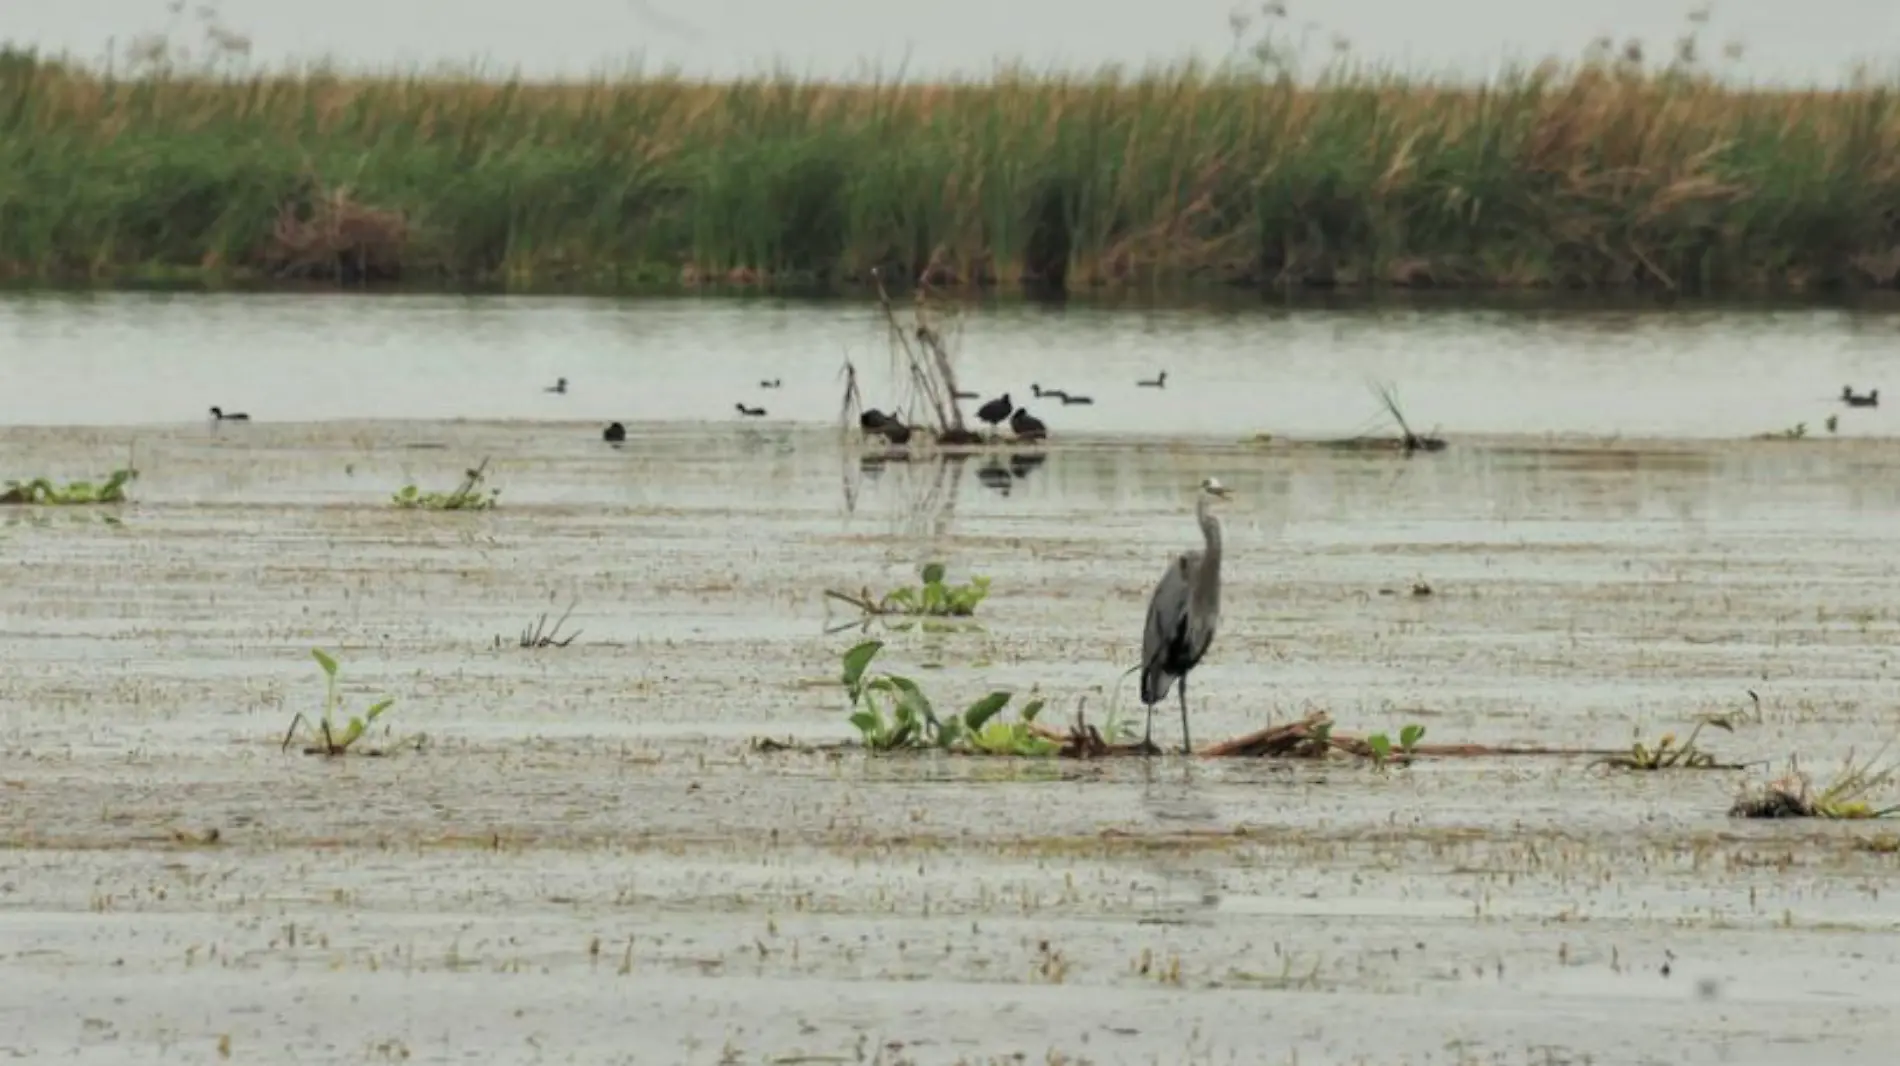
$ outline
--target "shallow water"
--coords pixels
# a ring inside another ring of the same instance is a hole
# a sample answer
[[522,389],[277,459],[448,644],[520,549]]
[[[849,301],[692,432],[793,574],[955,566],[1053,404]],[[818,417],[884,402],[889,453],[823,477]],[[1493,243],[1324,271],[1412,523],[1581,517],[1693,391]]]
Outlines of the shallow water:
[[[1781,431],[1804,421],[1817,434],[1828,414],[1841,414],[1841,435],[1893,434],[1885,409],[1845,411],[1836,400],[1843,383],[1863,392],[1900,373],[1900,310],[1768,309],[1689,310],[1475,309],[1435,305],[1341,310],[1052,310],[1016,305],[965,316],[956,344],[963,387],[990,396],[1007,390],[1061,432],[1233,438],[1248,435],[1340,436],[1385,426],[1367,380],[1392,381],[1418,431],[1437,426],[1453,436],[1490,433],[1722,438]],[[883,328],[864,303],[429,296],[114,294],[0,296],[0,381],[33,383],[0,390],[0,424],[182,424],[200,421],[213,403],[275,422],[345,419],[460,419],[560,421],[741,421],[734,404],[764,405],[756,446],[769,453],[787,423],[818,425],[836,420],[846,355],[858,365],[871,406],[897,405]],[[1032,384],[1089,394],[1089,407],[1035,400]],[[1135,386],[1165,368],[1170,374],[1165,391]],[[564,375],[573,383],[567,396],[540,391]],[[764,379],[783,379],[783,389],[759,390]]]
[[[1061,764],[750,750],[751,737],[843,740],[836,655],[856,639],[822,589],[891,586],[931,557],[996,581],[971,626],[885,634],[888,658],[947,702],[1038,684],[1059,716],[1128,714],[1142,602],[1170,553],[1192,545],[1190,486],[1210,471],[1230,484],[1223,633],[1192,687],[1198,744],[1321,708],[1352,732],[1424,723],[1430,740],[1616,747],[1719,711],[1744,711],[1738,730],[1701,739],[1730,760],[1802,758],[1820,772],[1886,738],[1900,600],[1900,447],[1884,439],[1566,444],[1454,432],[1450,451],[1413,460],[1180,434],[1137,441],[1066,433],[1002,493],[978,474],[1008,454],[884,465],[872,477],[824,426],[638,422],[626,448],[605,447],[585,420],[536,423],[533,396],[501,420],[280,422],[0,428],[0,469],[78,478],[135,458],[143,473],[114,525],[89,509],[0,512],[0,1047],[103,1064],[169,1057],[353,1061],[1284,1063],[1885,1062],[1900,1031],[1900,874],[1874,825],[1733,822],[1723,814],[1744,774],[1609,774],[1580,759],[1437,760],[1382,775],[1362,766],[1163,759]],[[327,762],[277,751],[289,716],[321,705],[313,644],[338,652],[350,706],[389,694],[397,737],[427,734],[421,752]],[[444,488],[483,455],[503,495],[492,514],[414,514],[385,505],[406,480]],[[573,646],[529,653],[515,635],[574,594]],[[1177,742],[1173,708],[1157,716],[1158,739]]]

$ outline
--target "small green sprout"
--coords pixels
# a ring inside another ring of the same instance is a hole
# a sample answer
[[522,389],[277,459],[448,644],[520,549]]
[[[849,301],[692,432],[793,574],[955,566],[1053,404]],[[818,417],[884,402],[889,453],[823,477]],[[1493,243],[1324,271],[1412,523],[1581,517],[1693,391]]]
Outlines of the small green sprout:
[[287,750],[301,727],[306,743],[303,753],[330,756],[343,755],[364,736],[377,719],[394,703],[394,699],[385,699],[370,706],[362,716],[351,716],[346,725],[339,728],[335,722],[340,700],[337,688],[338,663],[323,650],[312,648],[312,655],[326,675],[326,696],[321,718],[314,723],[300,711],[294,718],[279,750]]

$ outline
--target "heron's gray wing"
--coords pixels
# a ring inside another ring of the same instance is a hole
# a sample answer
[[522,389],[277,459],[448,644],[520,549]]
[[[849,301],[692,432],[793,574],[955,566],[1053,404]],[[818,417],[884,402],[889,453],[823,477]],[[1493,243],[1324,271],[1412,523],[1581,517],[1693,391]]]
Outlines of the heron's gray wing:
[[1178,556],[1164,573],[1151,596],[1144,631],[1141,662],[1144,667],[1156,667],[1165,649],[1187,615],[1192,579],[1201,562],[1201,552],[1193,551]]

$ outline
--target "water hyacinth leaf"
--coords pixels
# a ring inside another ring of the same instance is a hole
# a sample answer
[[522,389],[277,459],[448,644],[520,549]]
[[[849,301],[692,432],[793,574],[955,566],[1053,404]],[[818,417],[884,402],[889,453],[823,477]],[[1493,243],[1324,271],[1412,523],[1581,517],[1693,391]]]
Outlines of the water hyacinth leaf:
[[975,701],[964,713],[963,722],[971,732],[980,732],[991,719],[1006,707],[1011,697],[1009,692],[995,691]]
[[868,742],[877,734],[881,732],[881,717],[873,711],[858,711],[850,716],[849,721]]
[[1047,700],[1040,698],[1029,701],[1020,712],[1021,719],[1025,722],[1032,722],[1036,717],[1046,706]]
[[1376,761],[1382,762],[1390,755],[1391,745],[1389,738],[1384,733],[1376,733],[1366,737],[1366,742]]
[[870,663],[884,646],[881,640],[869,640],[859,644],[846,652],[843,661],[843,684],[848,688],[857,688],[864,672]]
[[313,648],[312,655],[327,675],[334,678],[338,668],[336,661],[322,650]]
[[1423,725],[1411,724],[1402,728],[1400,736],[1400,744],[1402,748],[1407,749],[1413,748],[1422,739],[1426,731]]
[[935,562],[924,565],[921,572],[922,580],[926,585],[939,584],[943,582],[946,572],[945,564]]

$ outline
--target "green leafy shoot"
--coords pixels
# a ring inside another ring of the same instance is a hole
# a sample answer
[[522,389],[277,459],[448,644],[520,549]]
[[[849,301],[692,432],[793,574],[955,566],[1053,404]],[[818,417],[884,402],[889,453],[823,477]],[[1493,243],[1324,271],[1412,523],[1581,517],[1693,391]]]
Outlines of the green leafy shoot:
[[43,477],[22,481],[7,481],[4,490],[0,490],[0,505],[90,505],[126,503],[125,486],[138,477],[137,470],[128,467],[115,470],[102,482],[76,481],[61,485]]
[[466,470],[463,480],[453,491],[446,493],[421,491],[416,484],[407,485],[392,496],[392,501],[398,508],[440,511],[481,511],[495,507],[500,490],[496,488],[482,489],[489,460],[485,457],[477,467]]
[[[1365,753],[1379,769],[1383,769],[1396,754],[1400,762],[1409,762],[1414,755],[1417,746],[1427,732],[1424,726],[1413,723],[1401,727],[1396,747],[1388,734],[1381,732],[1371,734],[1364,738]],[[1328,723],[1322,736],[1322,742],[1330,742],[1331,729]]]
[[992,754],[1046,756],[1058,752],[1059,744],[1035,731],[1034,720],[1046,704],[1040,699],[1028,701],[1013,721],[999,718],[1013,698],[1011,693],[996,690],[975,700],[963,712],[940,716],[929,698],[912,678],[870,670],[871,664],[884,647],[883,641],[867,640],[848,649],[842,657],[841,681],[850,699],[849,721],[868,750],[882,752],[910,749],[925,749]]
[[338,725],[340,702],[337,677],[338,663],[323,650],[312,648],[312,655],[326,676],[326,697],[320,719],[313,721],[300,712],[294,718],[279,750],[287,750],[294,739],[301,735],[305,741],[304,753],[328,756],[338,756],[347,753],[394,703],[394,699],[385,699],[373,704],[360,716],[350,716],[346,724]]
[[1703,728],[1712,726],[1728,732],[1735,731],[1729,715],[1705,715],[1699,719],[1689,735],[1679,743],[1674,732],[1664,734],[1652,748],[1639,739],[1633,742],[1628,753],[1598,759],[1591,765],[1605,765],[1613,768],[1636,771],[1739,769],[1739,765],[1719,762],[1713,754],[1697,746],[1696,740]]
[[933,562],[921,567],[921,585],[896,588],[874,599],[867,588],[857,594],[827,589],[825,596],[849,604],[865,615],[901,615],[943,617],[965,617],[973,615],[978,605],[989,595],[990,579],[982,576],[973,577],[968,583],[947,584],[944,564]]

